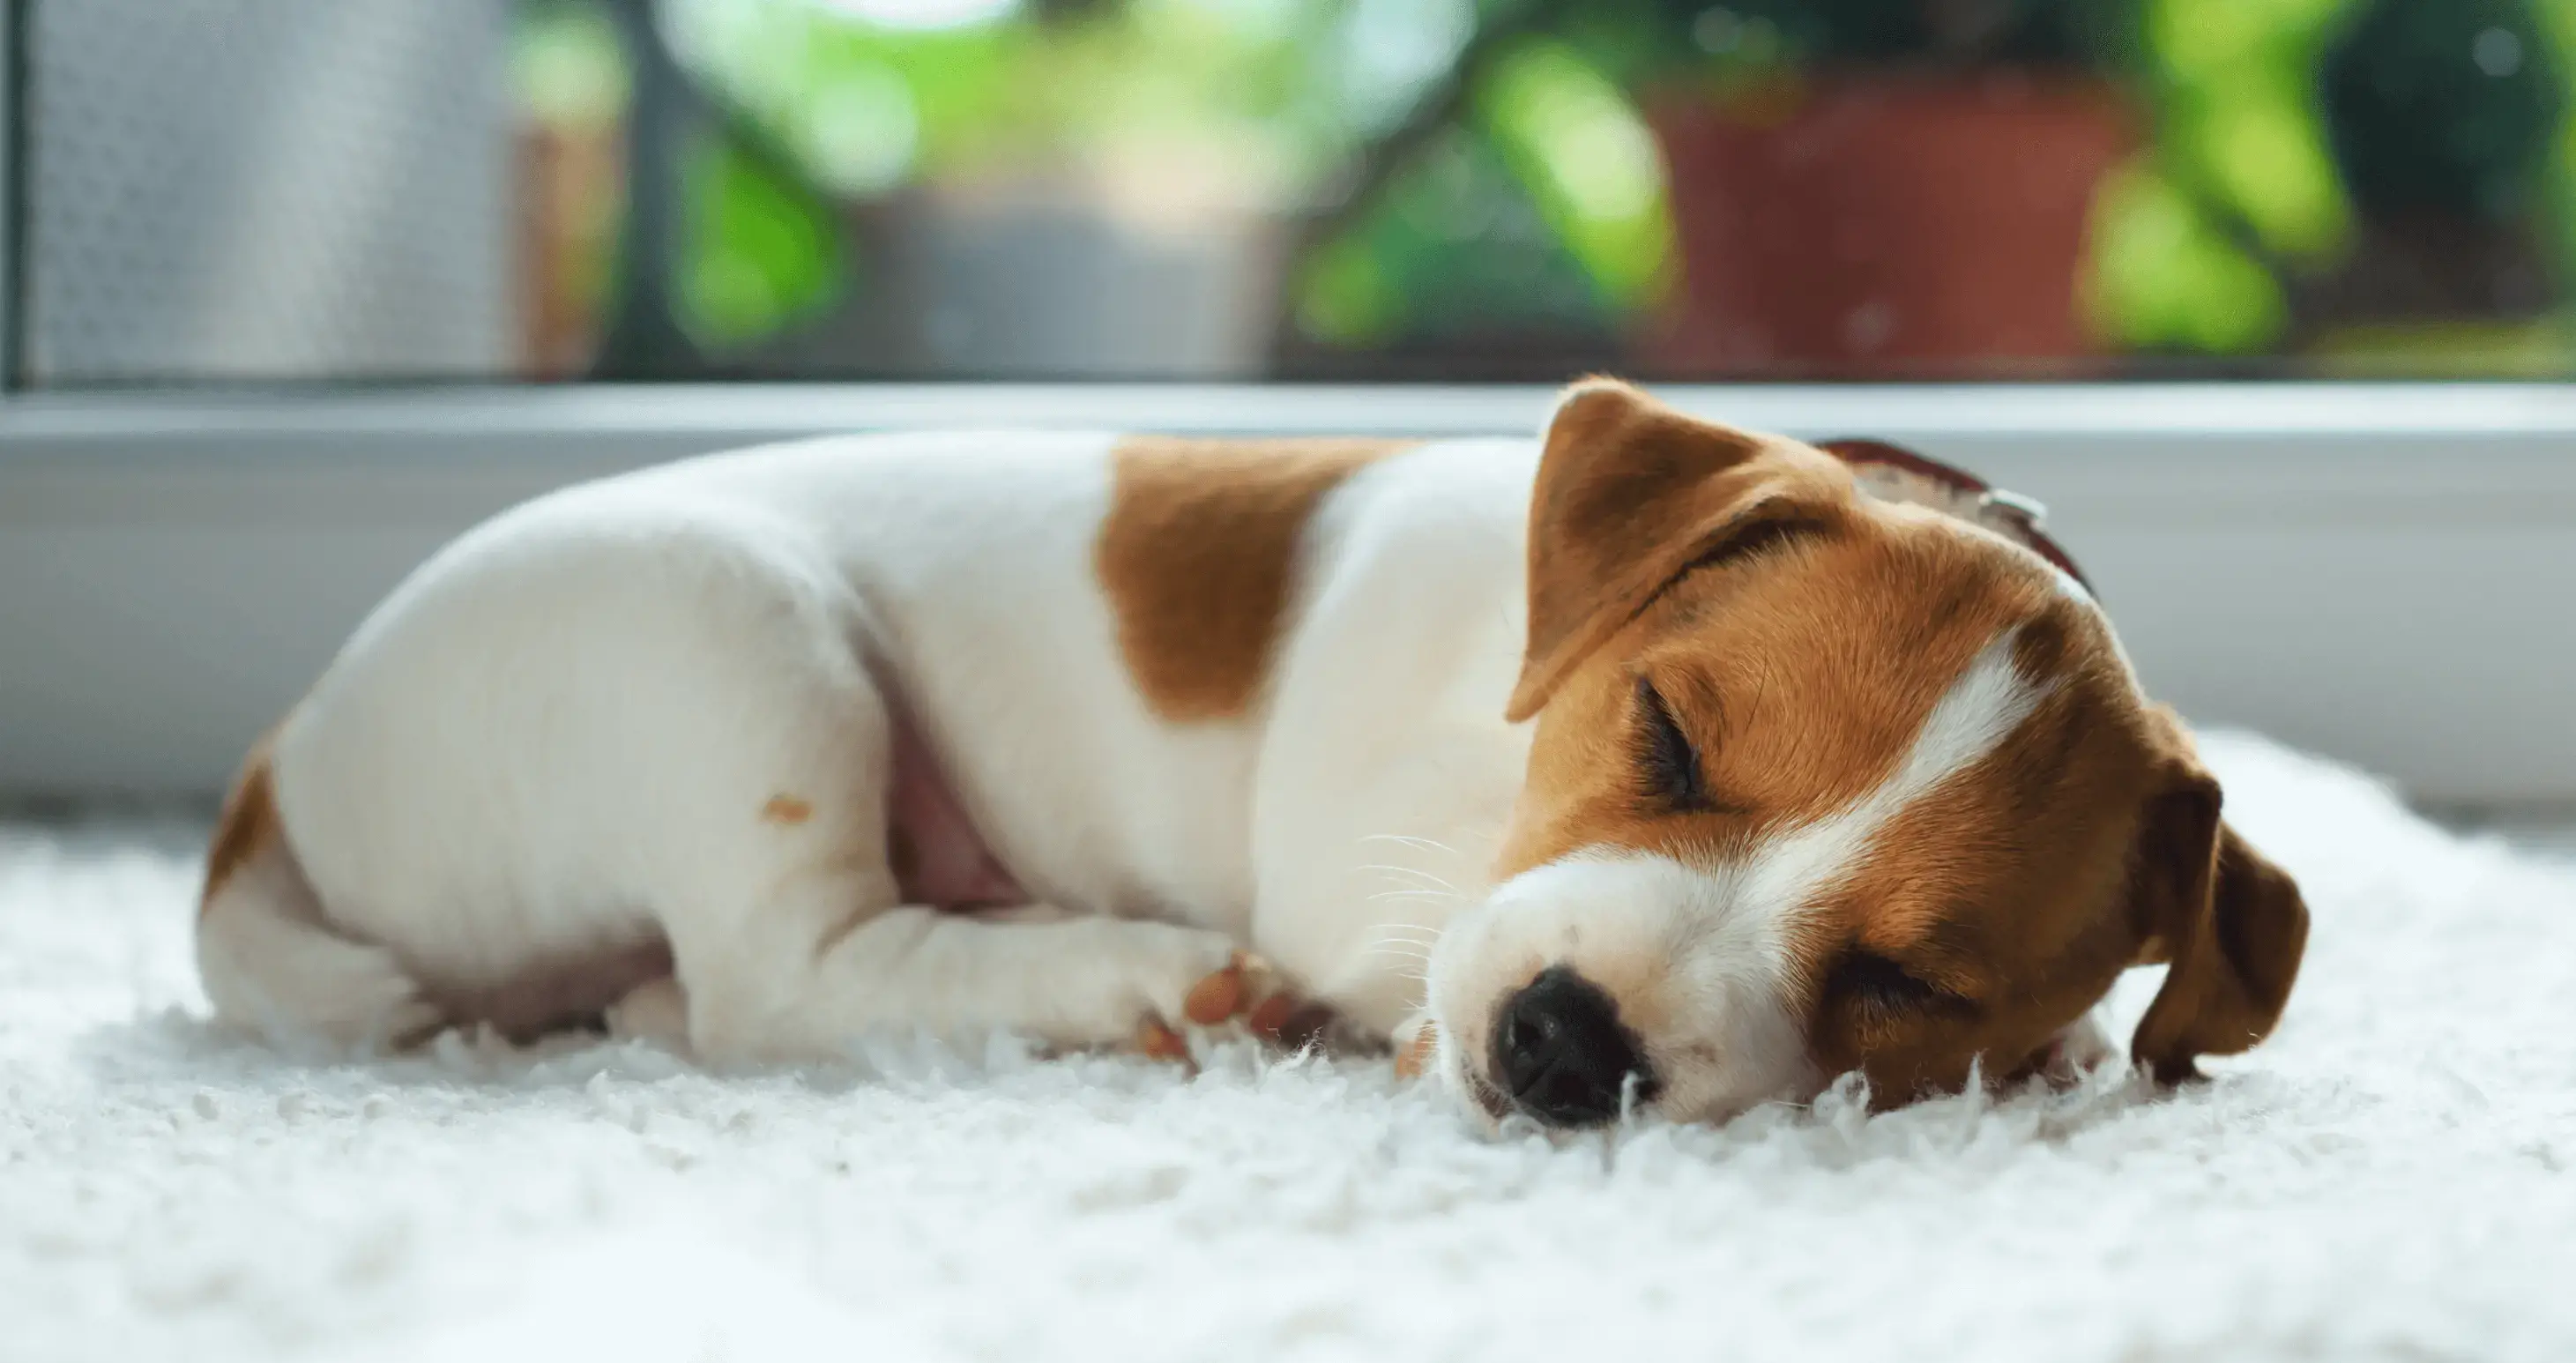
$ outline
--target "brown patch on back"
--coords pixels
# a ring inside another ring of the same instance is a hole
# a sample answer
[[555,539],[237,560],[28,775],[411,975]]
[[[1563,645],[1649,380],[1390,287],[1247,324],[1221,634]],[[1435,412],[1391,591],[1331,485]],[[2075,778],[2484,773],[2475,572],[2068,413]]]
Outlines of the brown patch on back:
[[273,783],[272,754],[276,730],[272,729],[255,741],[222,804],[208,856],[207,871],[200,902],[201,916],[225,883],[255,856],[282,838],[282,823],[276,806]]
[[1381,439],[1296,438],[1252,440],[1145,436],[1126,439],[1115,449],[1112,503],[1095,548],[1095,570],[1116,611],[1121,652],[1144,698],[1158,716],[1177,721],[1222,719],[1242,714],[1259,694],[1289,600],[1302,535],[1323,497],[1360,469],[1416,443]]
[[791,826],[806,823],[813,815],[813,807],[809,801],[789,794],[782,793],[773,796],[761,807],[760,816],[764,821]]

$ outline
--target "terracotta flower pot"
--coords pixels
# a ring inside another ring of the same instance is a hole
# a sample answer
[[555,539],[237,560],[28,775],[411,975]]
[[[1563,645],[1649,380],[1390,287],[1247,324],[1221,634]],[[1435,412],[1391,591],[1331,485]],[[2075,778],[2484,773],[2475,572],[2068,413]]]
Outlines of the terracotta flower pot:
[[1650,353],[1664,366],[1686,373],[1795,373],[1875,377],[2031,370],[2060,374],[2099,366],[2077,315],[2077,288],[2092,201],[2101,181],[2137,147],[2139,120],[2128,100],[2108,82],[1990,75],[1840,77],[1726,102],[1665,103],[1651,118],[1668,163],[1683,278],[1670,328]]

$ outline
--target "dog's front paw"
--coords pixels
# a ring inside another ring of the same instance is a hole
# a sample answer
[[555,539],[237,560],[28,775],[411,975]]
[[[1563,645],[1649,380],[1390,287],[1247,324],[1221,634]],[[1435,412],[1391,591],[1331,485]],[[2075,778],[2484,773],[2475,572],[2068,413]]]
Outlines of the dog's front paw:
[[1182,1026],[1213,1029],[1239,1025],[1264,1043],[1294,1051],[1323,1040],[1334,1019],[1330,1010],[1299,997],[1267,962],[1255,954],[1235,950],[1222,967],[1197,979],[1180,998],[1177,1008],[1149,1016],[1140,1025],[1136,1044],[1145,1054],[1160,1059],[1184,1062],[1191,1057]]
[[1196,979],[1179,998],[1177,1005],[1162,1008],[1139,1024],[1138,1048],[1156,1059],[1185,1062],[1191,1058],[1188,1043],[1179,1027],[1220,1028],[1260,1010],[1271,999],[1280,996],[1275,973],[1260,957],[1238,950],[1231,952],[1223,966]]
[[1193,1024],[1210,1027],[1222,1025],[1252,1009],[1258,996],[1271,991],[1273,973],[1265,962],[1253,954],[1236,950],[1223,968],[1198,980],[1184,996],[1180,1010],[1183,1018]]
[[1221,1025],[1237,1015],[1267,978],[1267,968],[1224,935],[1194,928],[1156,923],[1122,922],[1108,928],[1122,942],[1130,1044],[1152,1058],[1187,1063],[1192,1055],[1183,1027]]

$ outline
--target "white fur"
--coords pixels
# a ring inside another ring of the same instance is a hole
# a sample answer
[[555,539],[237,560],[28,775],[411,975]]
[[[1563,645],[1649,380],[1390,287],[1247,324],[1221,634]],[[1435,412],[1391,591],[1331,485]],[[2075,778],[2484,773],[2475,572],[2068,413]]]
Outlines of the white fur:
[[[1064,1045],[1125,1041],[1247,942],[1362,1027],[1384,1035],[1420,1007],[1417,972],[1388,954],[1419,951],[1484,864],[1517,783],[1526,738],[1500,720],[1519,646],[1521,529],[1537,452],[1530,442],[1449,442],[1393,459],[1332,494],[1309,535],[1308,566],[1265,704],[1238,720],[1179,724],[1156,718],[1128,672],[1091,558],[1110,494],[1106,435],[964,433],[823,440],[697,460],[561,492],[500,516],[435,556],[373,614],[277,735],[274,786],[307,907],[247,878],[206,918],[202,956],[218,1006],[274,1033],[305,1029],[346,1045],[417,1028],[421,1000],[503,999],[544,973],[667,939],[679,973],[688,1041],[711,1058],[833,1055],[876,1029],[1015,1030]],[[883,848],[891,715],[921,730],[979,831],[1035,897],[1069,912],[994,921],[899,904]],[[621,1001],[634,979],[590,979],[621,1027],[669,1030],[670,992]],[[306,952],[249,951],[253,937],[301,922]],[[792,827],[761,816],[782,795],[814,811]],[[370,971],[314,966],[355,949]]]
[[2090,589],[2063,568],[2020,541],[1974,521],[1942,515],[1923,508],[1906,509],[1957,533],[2009,548],[2017,556],[2045,570],[2058,593],[2084,607],[2098,625],[2133,689],[2139,689],[2134,664],[2108,615]]
[[[1091,558],[1110,497],[1109,436],[1020,432],[836,438],[700,459],[564,491],[498,517],[435,556],[372,615],[276,736],[274,782],[289,847],[228,885],[202,924],[200,959],[218,1009],[276,1034],[363,1045],[525,1006],[532,979],[553,1005],[606,1010],[620,1032],[680,1036],[709,1059],[828,1057],[883,1029],[1022,1033],[1067,1046],[1124,1042],[1247,944],[1362,1031],[1389,1036],[1434,1013],[1454,1083],[1501,992],[1554,953],[1639,952],[1676,962],[1661,985],[1677,1038],[1720,1041],[1713,1059],[1658,1055],[1670,1111],[1715,1115],[1809,1082],[1782,977],[1786,925],[1860,858],[1887,819],[1998,744],[2038,701],[1999,638],[1956,680],[1892,779],[1850,808],[1717,868],[1611,853],[1579,855],[1495,889],[1484,882],[1526,766],[1529,730],[1502,722],[1523,642],[1524,522],[1539,451],[1534,441],[1439,441],[1373,466],[1330,494],[1306,534],[1286,628],[1261,702],[1239,719],[1178,724],[1157,718],[1126,667]],[[1040,905],[1004,920],[901,904],[884,848],[890,741],[898,715],[920,730],[976,827]],[[667,942],[679,980],[574,969]],[[781,797],[812,812],[794,824],[763,817]]]
[[260,849],[203,908],[198,930],[199,966],[210,999],[218,1010],[284,1039],[302,1040],[309,1034],[374,1047],[403,1039],[439,1022],[438,1011],[420,998],[416,983],[386,947],[350,939],[331,928],[292,858],[275,845]]
[[[1650,1065],[1665,1081],[1664,1110],[1679,1115],[1722,1119],[1769,1098],[1793,1096],[1819,1080],[1805,1060],[1787,948],[1803,915],[1863,862],[1879,830],[1912,804],[1988,757],[2044,700],[2048,689],[2017,670],[2010,629],[1981,649],[1931,709],[1902,762],[1884,782],[1848,806],[1814,822],[1774,832],[1744,859],[1710,866],[1689,865],[1670,857],[1615,849],[1587,848],[1513,878],[1453,924],[1431,959],[1428,1007],[1444,1044],[1437,1066],[1455,1090],[1472,1102],[1491,1020],[1506,997],[1550,965],[1566,964],[1591,979],[1609,981],[1626,1009],[1643,1002],[1663,1015],[1664,1024],[1642,1038]],[[1677,1040],[1714,1041],[1706,1048],[1673,1044]]]
[[[1742,865],[1708,870],[1658,855],[1598,847],[1575,853],[1511,878],[1476,908],[1459,915],[1434,951],[1428,979],[1428,1009],[1443,1043],[1436,1067],[1453,1090],[1473,1107],[1492,1023],[1504,999],[1547,967],[1561,964],[1612,988],[1632,1024],[1641,1005],[1653,1006],[1662,1024],[1640,1036],[1649,1067],[1664,1080],[1663,1110],[1689,1117],[1728,1115],[1803,1087],[1809,1079],[1802,1033],[1784,988],[1781,940],[1788,902],[1746,893],[1753,883]],[[1712,1042],[1707,1054],[1694,1056],[1683,1043]]]
[[1990,755],[2045,697],[2045,690],[2020,674],[2013,662],[2014,632],[2008,631],[1985,646],[1932,708],[1901,766],[1890,778],[1849,807],[1826,818],[1775,837],[1756,853],[1743,871],[1747,896],[1759,902],[1803,907],[1843,879],[1862,860],[1880,829],[1910,804]]

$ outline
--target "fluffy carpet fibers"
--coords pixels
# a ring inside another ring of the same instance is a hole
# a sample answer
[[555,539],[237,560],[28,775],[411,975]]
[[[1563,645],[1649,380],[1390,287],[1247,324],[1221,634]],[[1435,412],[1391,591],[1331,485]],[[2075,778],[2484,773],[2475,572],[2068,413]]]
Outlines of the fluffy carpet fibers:
[[[2245,739],[2210,743],[2236,824],[2303,878],[2316,918],[2305,977],[2278,1038],[2192,1091],[2156,1097],[2109,1073],[2079,1092],[1951,1099],[1871,1118],[1846,1098],[1754,1114],[1716,1131],[1653,1124],[1553,1143],[1531,1132],[1484,1140],[1381,1062],[1275,1061],[1221,1045],[1195,1077],[1138,1060],[881,1050],[848,1072],[710,1076],[642,1046],[567,1045],[525,1054],[452,1042],[430,1056],[360,1065],[299,1063],[207,1027],[187,956],[195,855],[184,835],[0,830],[0,1359],[799,1360],[1669,1359],[2116,1360],[2263,1358],[2576,1359],[2576,868],[2442,833],[2354,775]],[[2124,1035],[2153,981],[2132,978],[2110,1005]]]

